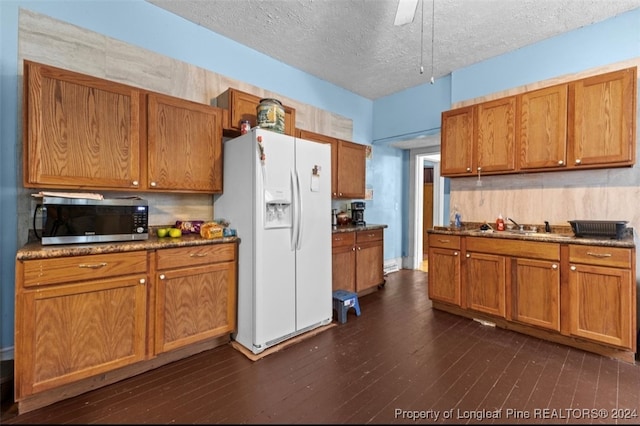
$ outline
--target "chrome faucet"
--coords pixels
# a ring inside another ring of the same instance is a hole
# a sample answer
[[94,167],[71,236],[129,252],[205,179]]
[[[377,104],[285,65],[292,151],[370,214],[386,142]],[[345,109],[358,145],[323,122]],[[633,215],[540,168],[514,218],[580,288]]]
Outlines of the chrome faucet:
[[507,220],[511,222],[518,227],[520,231],[524,231],[524,226],[519,224],[511,218],[509,217],[507,217]]

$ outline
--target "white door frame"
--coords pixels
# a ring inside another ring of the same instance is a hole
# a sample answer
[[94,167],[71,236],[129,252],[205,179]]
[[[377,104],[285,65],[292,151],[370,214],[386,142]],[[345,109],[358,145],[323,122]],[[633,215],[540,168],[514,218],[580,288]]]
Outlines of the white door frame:
[[444,223],[444,178],[440,176],[440,146],[434,147],[410,149],[410,194],[414,194],[410,199],[409,243],[410,245],[410,251],[408,261],[409,265],[404,265],[410,269],[418,269],[422,263],[423,253],[423,191],[424,169],[424,160],[434,163],[434,173],[433,226],[442,226]]

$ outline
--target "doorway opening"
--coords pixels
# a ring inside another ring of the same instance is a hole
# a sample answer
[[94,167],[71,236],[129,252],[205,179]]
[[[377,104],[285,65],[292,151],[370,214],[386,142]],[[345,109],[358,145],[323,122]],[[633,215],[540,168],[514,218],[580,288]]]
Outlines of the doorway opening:
[[[411,150],[411,174],[413,207],[411,213],[410,223],[412,228],[411,237],[411,249],[412,269],[418,269],[428,271],[428,259],[426,255],[428,249],[427,242],[427,231],[434,226],[443,226],[445,216],[445,179],[440,176],[440,158],[439,147],[435,147],[430,150]],[[433,177],[425,179],[425,170]],[[425,208],[431,208],[431,214],[425,214]],[[425,180],[431,180],[430,185],[425,185]],[[430,196],[431,200],[424,199]]]

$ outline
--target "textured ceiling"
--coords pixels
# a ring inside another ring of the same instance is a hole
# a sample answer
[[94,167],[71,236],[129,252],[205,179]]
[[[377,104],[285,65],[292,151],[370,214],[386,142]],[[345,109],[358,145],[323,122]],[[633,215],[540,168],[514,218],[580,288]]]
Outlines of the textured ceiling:
[[[429,82],[432,76],[439,78],[455,70],[562,33],[603,20],[639,7],[640,0],[419,0],[414,21],[403,26],[393,26],[398,0],[146,0],[151,3],[222,35],[308,73],[372,100],[412,87]],[[421,17],[424,10],[424,26]],[[424,73],[419,73],[422,64]]]

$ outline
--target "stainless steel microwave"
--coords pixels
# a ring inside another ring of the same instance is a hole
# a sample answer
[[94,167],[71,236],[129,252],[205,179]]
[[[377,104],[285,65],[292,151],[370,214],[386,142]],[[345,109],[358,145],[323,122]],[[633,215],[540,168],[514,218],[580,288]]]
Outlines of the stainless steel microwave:
[[74,198],[48,197],[44,196],[42,200],[42,231],[41,241],[43,245],[60,244],[142,240],[148,239],[148,205],[147,200],[127,198],[105,199],[99,200]]

